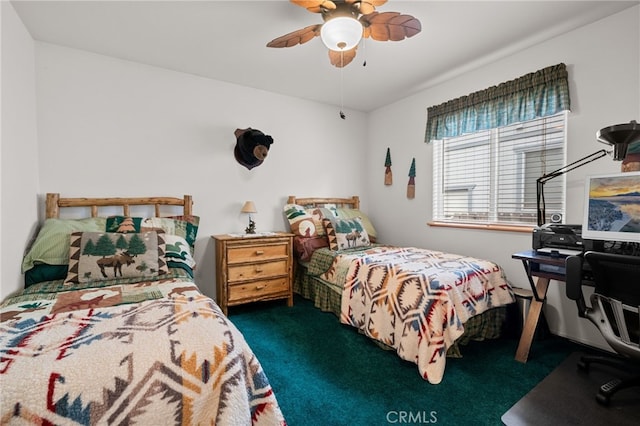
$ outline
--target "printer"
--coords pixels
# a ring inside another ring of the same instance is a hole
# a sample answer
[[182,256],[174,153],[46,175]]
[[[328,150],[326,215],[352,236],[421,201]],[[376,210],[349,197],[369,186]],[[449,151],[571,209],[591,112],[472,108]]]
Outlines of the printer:
[[[553,223],[540,226],[534,228],[532,234],[532,248],[536,251],[562,255],[573,255],[582,253],[585,250],[591,249],[585,246],[585,242],[582,238],[582,225],[559,224]],[[586,245],[591,245],[591,241],[588,241]]]

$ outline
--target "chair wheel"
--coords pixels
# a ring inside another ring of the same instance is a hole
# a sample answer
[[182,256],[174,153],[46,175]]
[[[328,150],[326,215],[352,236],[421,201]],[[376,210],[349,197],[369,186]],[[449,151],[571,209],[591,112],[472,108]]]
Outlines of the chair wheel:
[[608,406],[610,402],[610,398],[609,396],[599,393],[597,394],[596,395],[596,400],[599,404],[604,406]]
[[589,363],[588,363],[581,359],[577,362],[577,366],[579,370],[587,372],[589,371]]

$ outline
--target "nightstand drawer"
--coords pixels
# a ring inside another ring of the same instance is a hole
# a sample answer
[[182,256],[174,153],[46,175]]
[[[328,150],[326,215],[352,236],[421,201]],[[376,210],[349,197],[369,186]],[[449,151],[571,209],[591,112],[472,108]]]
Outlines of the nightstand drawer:
[[258,261],[282,258],[285,258],[289,256],[287,243],[281,244],[239,247],[229,247],[227,255],[229,264]]
[[230,283],[238,281],[250,280],[251,279],[271,277],[281,275],[288,275],[288,263],[287,259],[281,259],[283,260],[262,263],[242,264],[228,266],[228,279]]
[[287,294],[289,291],[289,283],[288,276],[274,279],[258,281],[254,282],[238,284],[233,284],[229,286],[229,292],[228,299],[229,303],[232,303],[244,300],[252,300],[263,299],[270,295]]

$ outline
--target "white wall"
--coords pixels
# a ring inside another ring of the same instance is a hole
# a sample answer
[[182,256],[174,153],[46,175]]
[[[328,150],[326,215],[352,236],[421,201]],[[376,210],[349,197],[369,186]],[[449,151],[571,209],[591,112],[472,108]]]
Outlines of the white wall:
[[[572,107],[568,125],[567,161],[574,161],[604,147],[594,139],[597,130],[606,126],[640,119],[640,7],[634,7],[595,23],[550,40],[422,91],[409,98],[372,112],[368,117],[370,152],[367,171],[369,209],[383,239],[398,244],[419,246],[489,258],[501,264],[514,285],[525,288],[528,284],[521,261],[512,260],[510,254],[531,248],[531,234],[429,227],[425,223],[431,219],[431,177],[432,149],[424,141],[427,107],[516,78],[533,71],[562,62],[568,66]],[[564,283],[551,282],[545,313],[553,333],[602,347],[607,345],[591,324],[577,318],[575,305],[564,296]],[[583,180],[586,175],[620,170],[620,165],[607,157],[567,174],[567,223],[582,223]],[[413,156],[417,163],[416,198],[411,201],[406,198],[407,173]],[[383,186],[384,161],[387,147],[391,148],[394,177],[394,186]]]
[[0,218],[0,299],[23,287],[20,266],[23,253],[37,220],[38,164],[36,121],[35,69],[34,60],[33,41],[9,2],[1,1],[2,47],[1,51],[2,71],[1,80],[2,120],[0,158],[1,164],[0,193],[1,197]]
[[[365,117],[363,113],[349,111],[347,120],[340,119],[337,108],[240,86],[44,43],[36,43],[36,69],[38,125],[38,147],[41,158],[39,193],[59,192],[64,196],[98,196],[193,195],[195,213],[202,217],[196,248],[197,271],[196,281],[206,295],[215,296],[214,247],[210,235],[242,231],[249,220],[238,213],[245,200],[254,200],[259,212],[254,216],[258,230],[286,230],[282,208],[288,195],[338,194],[344,196],[362,193],[364,175],[360,157],[365,145],[364,131]],[[275,138],[264,164],[249,171],[234,160],[235,129],[246,127],[259,129]]]

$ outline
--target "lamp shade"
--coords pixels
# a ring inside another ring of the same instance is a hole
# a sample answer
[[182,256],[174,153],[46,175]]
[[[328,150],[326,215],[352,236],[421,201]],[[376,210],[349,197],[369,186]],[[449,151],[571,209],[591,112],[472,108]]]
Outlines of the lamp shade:
[[241,210],[241,213],[257,213],[257,210],[253,201],[246,201],[243,206]]
[[621,161],[625,158],[627,151],[628,145],[640,141],[640,125],[634,119],[629,123],[619,124],[610,126],[597,131],[596,138],[599,142],[612,145],[614,149],[614,160]]
[[350,17],[336,17],[325,22],[321,28],[321,38],[323,42],[330,50],[339,51],[345,51],[353,48],[361,41],[363,30],[362,24],[354,18]]

